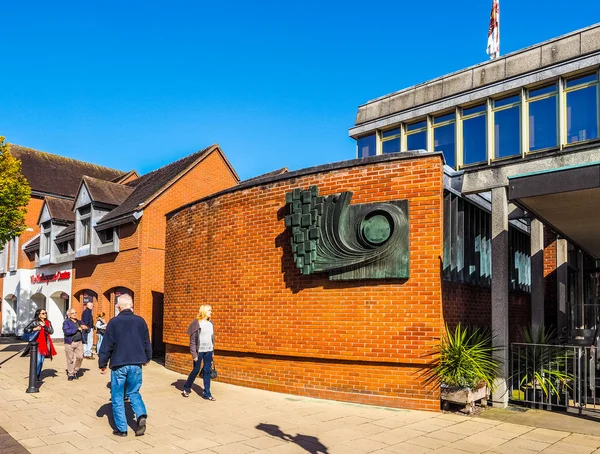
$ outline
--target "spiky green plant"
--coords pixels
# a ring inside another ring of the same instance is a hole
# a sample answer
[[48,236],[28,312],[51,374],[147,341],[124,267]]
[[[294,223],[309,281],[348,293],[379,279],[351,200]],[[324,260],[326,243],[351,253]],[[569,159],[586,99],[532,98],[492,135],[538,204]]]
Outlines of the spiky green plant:
[[434,358],[430,363],[428,368],[424,373],[427,385],[437,384],[452,387],[465,387],[476,389],[485,385],[493,390],[496,376],[497,378],[500,362],[493,358],[493,353],[504,347],[492,346],[492,334],[488,331],[475,328],[463,328],[460,322],[452,332],[446,324],[446,332],[431,354]]
[[521,389],[540,389],[547,399],[550,395],[560,396],[565,388],[571,389],[570,383],[574,380],[574,375],[568,371],[569,351],[557,345],[558,337],[554,329],[541,326],[521,328],[521,334],[527,346],[518,350],[515,356],[517,362],[512,369],[519,375],[518,379]]

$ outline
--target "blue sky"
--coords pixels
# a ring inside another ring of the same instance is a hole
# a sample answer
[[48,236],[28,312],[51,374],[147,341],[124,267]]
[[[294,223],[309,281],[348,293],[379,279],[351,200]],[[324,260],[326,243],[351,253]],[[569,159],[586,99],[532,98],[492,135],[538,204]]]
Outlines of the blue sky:
[[[2,6],[0,132],[9,142],[124,170],[134,169],[143,174],[213,143],[219,143],[242,180],[285,166],[293,170],[355,157],[354,141],[347,136],[360,103],[486,60],[485,48],[491,0],[409,2],[405,1],[314,1],[292,2],[263,0],[231,2],[179,1],[4,1]],[[566,6],[557,0],[501,0],[501,49],[502,55],[600,21],[599,0],[571,0]]]

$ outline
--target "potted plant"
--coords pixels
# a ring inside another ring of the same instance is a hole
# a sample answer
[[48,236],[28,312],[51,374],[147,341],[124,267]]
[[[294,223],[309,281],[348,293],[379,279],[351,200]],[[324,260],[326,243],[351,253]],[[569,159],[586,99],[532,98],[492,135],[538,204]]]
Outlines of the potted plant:
[[475,401],[487,398],[489,394],[494,388],[494,383],[499,367],[499,362],[493,358],[493,352],[503,347],[492,347],[492,336],[489,331],[476,328],[462,327],[460,322],[452,332],[446,324],[446,331],[440,342],[431,354],[434,358],[425,372],[426,384],[431,385],[439,385],[443,407],[447,409],[449,403],[464,405],[469,413],[471,412]]
[[557,345],[558,338],[555,329],[542,326],[521,328],[521,333],[526,345],[521,344],[515,347],[513,369],[514,373],[513,382],[517,382],[523,399],[532,404],[552,405],[566,408],[568,391],[575,376],[568,370],[570,355],[569,350]]

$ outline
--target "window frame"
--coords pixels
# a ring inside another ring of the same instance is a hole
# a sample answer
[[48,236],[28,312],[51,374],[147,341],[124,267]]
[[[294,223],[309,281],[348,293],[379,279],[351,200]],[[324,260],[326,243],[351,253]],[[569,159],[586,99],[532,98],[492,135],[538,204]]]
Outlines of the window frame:
[[[425,134],[425,143],[426,141],[425,150],[430,151],[428,146],[430,142],[429,135],[430,126],[429,117],[421,117],[421,118],[404,123],[404,130],[403,139],[401,142],[401,151],[405,152],[408,151],[413,151],[408,149],[408,136],[415,135],[424,132]],[[408,128],[411,126],[423,122],[426,124],[421,127],[411,131],[410,132]]]
[[[595,71],[587,72],[571,75],[561,77],[562,81],[562,85],[561,102],[563,106],[562,113],[561,123],[559,126],[563,131],[563,143],[561,143],[561,148],[575,146],[600,139],[600,70],[596,69]],[[567,97],[569,93],[591,87],[592,86],[596,86],[596,127],[597,137],[576,142],[569,143],[568,138],[567,120],[568,114]],[[573,87],[567,87],[567,83],[571,80],[588,76],[589,75],[595,75],[596,80],[594,81],[582,83]]]
[[[458,117],[457,113],[456,108],[451,112],[450,111],[444,112],[438,112],[435,116],[431,116],[431,150],[428,149],[428,151],[435,152],[435,133],[436,129],[447,126],[453,124],[454,126],[454,166],[448,166],[456,170],[460,169],[458,160],[459,161],[457,149],[458,135]],[[447,116],[452,115],[453,118],[437,123],[436,124],[436,119]]]
[[[488,161],[495,162],[505,160],[514,159],[519,156],[523,158],[523,130],[522,126],[523,122],[522,90],[519,92],[509,93],[511,92],[503,93],[499,97],[490,98],[491,115],[488,121],[490,125],[491,133],[489,143],[491,150],[491,155],[488,155]],[[499,112],[515,108],[518,107],[519,111],[518,129],[519,135],[519,152],[509,156],[496,156],[495,141],[495,115]],[[514,97],[518,98],[516,101],[496,107],[496,102]]]
[[[382,130],[380,130],[380,138],[378,141],[377,154],[390,154],[383,151],[383,147],[385,142],[390,142],[397,139],[399,140],[399,152],[403,152],[402,146],[402,142],[403,130],[402,125],[396,125],[396,126]],[[397,134],[392,135],[388,137],[384,137],[384,134],[390,131],[396,130],[397,129],[399,130]]]
[[[457,107],[459,120],[460,124],[459,149],[458,155],[460,160],[458,164],[459,169],[472,167],[481,165],[489,162],[488,141],[488,110],[487,101],[479,102],[472,104]],[[486,147],[484,160],[471,163],[465,163],[464,134],[464,122],[480,117],[484,117],[484,130]],[[465,114],[465,110],[471,109],[478,107],[483,107],[483,110],[473,113]]]
[[[556,80],[553,84],[545,83],[539,85],[528,87],[524,90],[523,117],[523,127],[524,131],[523,146],[523,155],[525,156],[560,148],[561,143],[560,122],[560,91],[560,80]],[[554,146],[542,148],[535,150],[530,150],[530,141],[531,135],[529,118],[530,106],[533,103],[551,98],[554,97],[556,102],[555,118],[556,134],[556,141]],[[554,85],[555,90],[550,93],[547,93],[531,97],[531,92],[541,89],[546,88]]]

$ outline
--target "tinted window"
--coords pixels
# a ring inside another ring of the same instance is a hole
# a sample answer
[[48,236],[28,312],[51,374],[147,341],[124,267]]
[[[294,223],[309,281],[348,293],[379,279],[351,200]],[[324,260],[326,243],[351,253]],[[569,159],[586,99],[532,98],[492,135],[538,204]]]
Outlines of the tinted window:
[[434,128],[434,151],[442,151],[444,155],[446,163],[449,166],[455,168],[455,124],[453,123],[447,125]]
[[426,130],[418,133],[407,135],[407,151],[421,150],[419,149],[426,150],[427,148],[427,143]]
[[557,146],[557,99],[555,95],[554,96],[529,103],[529,151],[534,151]]
[[499,111],[494,113],[494,157],[499,158],[520,155],[520,109],[518,105],[514,107]]
[[487,161],[486,138],[486,115],[481,115],[463,121],[463,158],[464,164],[472,164]]
[[382,153],[386,154],[387,153],[395,153],[400,151],[400,138],[396,138],[394,139],[382,142]]
[[586,140],[594,139],[598,137],[598,125],[597,86],[593,86],[582,89],[566,93],[567,115],[567,143],[574,143]]
[[373,133],[373,135],[363,137],[358,139],[357,143],[358,151],[358,157],[361,158],[371,156],[376,156],[376,137]]

